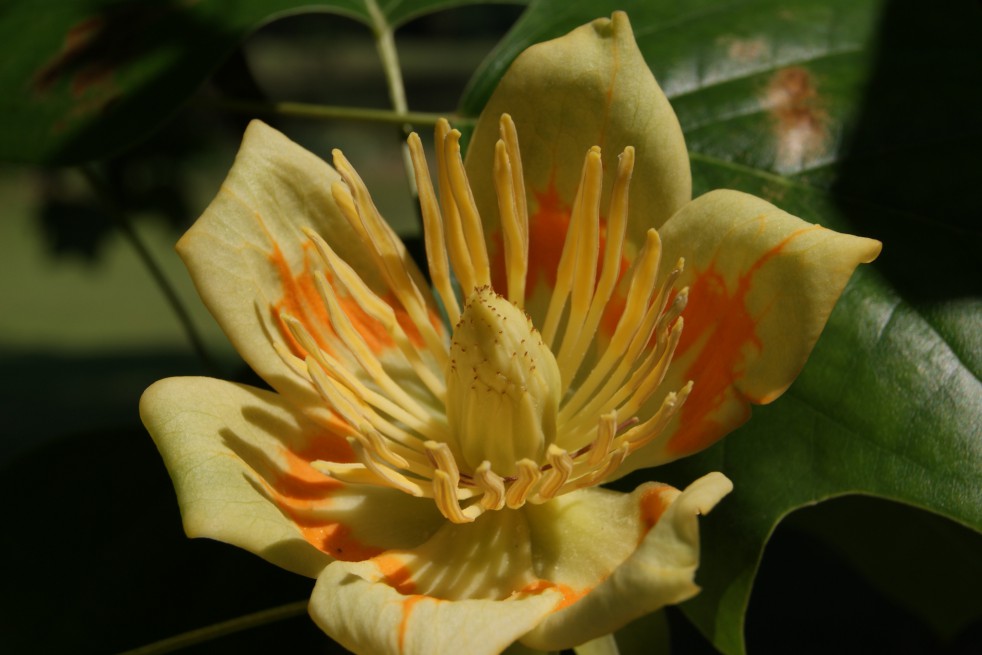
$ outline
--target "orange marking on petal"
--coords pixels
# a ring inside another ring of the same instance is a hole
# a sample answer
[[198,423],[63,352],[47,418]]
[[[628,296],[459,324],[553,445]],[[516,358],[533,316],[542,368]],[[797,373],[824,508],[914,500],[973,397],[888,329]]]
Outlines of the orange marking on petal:
[[[530,297],[541,282],[552,289],[556,286],[558,269],[564,247],[571,216],[571,207],[560,196],[552,180],[544,192],[533,191],[537,208],[529,217],[529,248],[526,287],[526,298]],[[504,255],[503,237],[500,230],[491,237],[494,248],[491,265],[492,287],[497,290],[507,289]],[[597,279],[601,276],[606,240],[606,219],[601,215],[599,227]],[[622,256],[618,280],[625,274],[630,264],[629,260]],[[623,308],[623,298],[621,304],[613,319],[614,326]],[[601,325],[607,326],[609,322],[606,311]],[[615,291],[611,304],[620,298]]]
[[253,468],[260,474],[264,487],[279,508],[297,527],[304,539],[316,548],[338,560],[357,561],[368,559],[383,551],[379,548],[366,545],[354,538],[347,526],[318,514],[331,506],[333,494],[345,485],[313,468],[309,462],[322,459],[343,462],[354,461],[353,453],[346,441],[330,433],[326,433],[314,439],[309,447],[298,452],[284,448],[281,452],[285,465],[284,471],[268,462],[254,461]]
[[[695,280],[690,287],[684,328],[676,353],[676,358],[682,358],[689,350],[701,345],[701,349],[687,369],[683,379],[695,380],[695,385],[680,413],[680,428],[668,443],[668,450],[675,455],[689,454],[708,447],[734,427],[714,420],[712,416],[723,404],[728,394],[739,394],[738,390],[730,388],[744,375],[748,356],[763,349],[763,344],[755,331],[759,319],[751,316],[746,306],[746,298],[752,286],[753,277],[768,262],[782,252],[791,241],[808,232],[821,228],[815,225],[792,232],[766,252],[738,277],[735,290],[730,292],[723,276],[712,261],[706,270],[695,275]],[[750,417],[748,407],[742,420]]]
[[335,523],[318,522],[314,519],[304,523],[302,518],[292,518],[297,522],[305,539],[315,547],[338,560],[345,561],[362,561],[376,556],[381,553],[384,549],[363,544],[352,536],[349,528],[343,524]]
[[569,606],[576,602],[592,590],[592,587],[578,591],[563,583],[557,583],[543,579],[537,579],[517,591],[513,596],[520,595],[532,595],[539,594],[550,589],[555,589],[561,593],[563,597],[552,610],[557,611]]
[[[304,269],[298,274],[294,274],[278,245],[274,243],[269,259],[276,269],[282,285],[282,298],[271,307],[281,335],[294,354],[300,358],[305,358],[307,353],[293,337],[283,319],[283,315],[290,315],[302,323],[321,349],[329,353],[333,352],[323,336],[334,334],[327,309],[319,294],[310,260],[310,254],[315,247],[309,240],[303,244],[304,254]],[[373,353],[377,354],[394,345],[391,336],[381,325],[366,314],[352,298],[337,294],[337,299],[343,310]],[[422,344],[422,337],[403,310],[397,308],[396,317],[414,344]],[[333,285],[329,271],[323,271],[328,282]],[[386,297],[386,302],[395,307],[395,300]]]
[[[381,298],[392,307],[395,313],[396,320],[405,333],[411,344],[421,349],[426,348],[427,344],[416,323],[405,310],[400,307],[395,295],[390,293]],[[431,324],[437,333],[442,335],[444,331],[443,321],[438,311],[428,308],[427,313]]]
[[278,245],[274,242],[272,251],[267,257],[276,269],[281,282],[283,296],[273,305],[272,311],[277,321],[277,326],[283,338],[289,346],[294,355],[302,359],[308,354],[293,337],[282,316],[286,314],[300,321],[322,349],[332,352],[323,339],[323,331],[331,329],[327,310],[317,291],[305,247],[304,271],[295,276]]
[[400,593],[406,595],[411,595],[415,593],[416,586],[412,577],[413,573],[409,568],[404,560],[394,555],[388,554],[383,554],[373,558],[374,564],[387,584]]
[[420,595],[410,596],[403,600],[402,605],[402,615],[398,630],[398,649],[401,653],[404,649],[405,638],[407,631],[409,618],[415,604],[427,597]]
[[645,528],[644,532],[647,533],[650,529],[654,527],[664,512],[672,503],[675,497],[674,488],[666,484],[657,483],[648,489],[642,494],[640,501],[641,519]]

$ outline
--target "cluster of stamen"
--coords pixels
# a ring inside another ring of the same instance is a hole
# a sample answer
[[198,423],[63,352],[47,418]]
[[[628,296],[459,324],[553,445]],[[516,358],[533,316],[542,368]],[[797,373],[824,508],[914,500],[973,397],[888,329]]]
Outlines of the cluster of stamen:
[[[663,381],[681,333],[687,289],[673,290],[682,261],[658,284],[661,244],[656,230],[649,230],[626,283],[621,276],[634,150],[628,146],[621,155],[607,213],[602,253],[600,208],[603,174],[599,147],[587,152],[556,276],[556,284],[539,331],[524,313],[529,255],[529,218],[516,130],[510,116],[503,115],[495,151],[494,176],[500,220],[506,289],[491,289],[491,267],[482,224],[460,154],[459,133],[442,120],[436,130],[439,201],[416,133],[408,138],[424,222],[427,261],[433,286],[454,329],[451,340],[431,318],[436,310],[427,299],[424,282],[401,243],[377,211],[362,180],[339,150],[333,161],[343,180],[332,187],[333,198],[370,252],[388,291],[383,300],[316,232],[306,232],[316,251],[315,282],[330,322],[329,328],[312,335],[309,321],[283,316],[290,334],[307,355],[300,359],[283,344],[275,345],[282,358],[313,387],[343,426],[357,461],[350,463],[316,461],[317,469],[343,482],[387,486],[415,496],[432,498],[443,515],[457,524],[472,521],[484,512],[544,502],[571,491],[599,484],[613,474],[629,454],[657,439],[690,392],[692,383],[665,395],[659,406],[649,402]],[[345,310],[351,305],[390,336],[395,347],[378,354]],[[612,298],[619,292],[624,308],[611,332],[598,345],[597,333]],[[503,342],[467,327],[481,307],[483,321],[499,321]],[[471,394],[494,392],[494,404]],[[507,420],[486,407],[504,407]],[[580,370],[590,352],[590,370]]]

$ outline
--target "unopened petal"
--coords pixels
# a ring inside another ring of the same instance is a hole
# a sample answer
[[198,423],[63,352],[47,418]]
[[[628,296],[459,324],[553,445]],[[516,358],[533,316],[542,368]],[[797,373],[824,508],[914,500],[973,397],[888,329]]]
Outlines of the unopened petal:
[[600,216],[607,216],[619,156],[628,145],[636,148],[636,174],[644,179],[631,187],[627,258],[643,244],[646,229],[659,226],[692,197],[688,155],[678,120],[638,49],[626,15],[617,11],[611,19],[599,19],[577,29],[563,37],[530,47],[513,62],[482,113],[468,150],[467,167],[492,252],[492,271],[504,271],[504,251],[492,170],[501,114],[509,113],[516,125],[525,177],[529,217],[528,294],[542,293],[539,285],[554,286],[557,267],[581,173],[583,157],[594,146],[601,147],[606,174],[600,201]]

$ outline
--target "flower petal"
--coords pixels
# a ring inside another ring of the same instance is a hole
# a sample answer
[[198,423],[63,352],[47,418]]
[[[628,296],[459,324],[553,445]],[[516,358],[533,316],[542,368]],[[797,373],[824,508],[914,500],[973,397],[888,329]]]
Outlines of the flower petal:
[[445,600],[423,595],[401,593],[385,581],[383,574],[373,561],[355,563],[336,562],[328,566],[318,578],[310,601],[310,614],[319,627],[348,649],[359,654],[384,655],[455,655],[462,652],[471,655],[496,655],[532,628],[561,601],[562,595],[554,589],[544,589],[502,600],[469,599],[461,600]]
[[486,106],[475,129],[467,154],[467,169],[486,230],[496,289],[503,292],[503,243],[491,167],[499,134],[499,117],[506,112],[511,115],[517,128],[528,199],[529,223],[529,261],[527,295],[532,296],[540,284],[553,287],[585,155],[592,146],[601,146],[606,174],[600,204],[600,216],[606,216],[619,155],[628,145],[636,148],[636,174],[644,179],[630,188],[630,215],[636,219],[627,226],[628,260],[643,243],[646,229],[659,226],[692,197],[688,155],[678,120],[637,47],[626,14],[616,11],[610,19],[598,19],[560,38],[530,47],[513,62]]
[[[636,526],[641,527],[640,537],[629,535],[629,530],[622,535],[609,533],[611,524],[604,512],[611,500],[602,496],[604,490],[594,490],[590,495],[577,493],[576,506],[565,508],[561,530],[547,540],[535,535],[535,557],[550,562],[551,575],[560,586],[565,582],[575,585],[595,576],[603,568],[596,566],[609,557],[608,549],[621,549],[627,546],[633,550],[627,558],[581,599],[552,613],[522,639],[526,645],[543,650],[556,650],[572,647],[612,632],[634,619],[666,605],[682,602],[699,591],[693,580],[699,561],[698,515],[706,515],[733,486],[721,473],[712,473],[694,482],[681,492],[665,485],[651,484],[640,487],[632,494],[623,496],[624,504],[633,506]],[[558,510],[558,499],[540,509],[549,512]],[[626,528],[614,528],[620,533]]]
[[[395,305],[366,243],[337,206],[331,188],[341,178],[334,169],[275,130],[256,120],[247,129],[237,158],[217,197],[176,246],[208,308],[251,368],[299,408],[323,423],[330,424],[334,417],[310,383],[291,363],[291,356],[302,362],[307,353],[294,334],[301,327],[317,345],[329,352],[341,350],[323,294],[325,290],[337,296],[340,306],[375,355],[394,350],[391,329],[369,316],[356,300],[354,291],[340,292],[311,232],[329,240],[334,252],[381,298]],[[407,254],[401,258],[414,276],[422,280]],[[398,309],[397,317],[412,335],[412,328]],[[392,246],[405,254],[400,242]],[[344,353],[337,358],[346,363]]]
[[426,540],[443,520],[429,499],[416,499],[395,491],[359,485],[345,485],[316,471],[309,463],[316,460],[347,461],[352,456],[347,442],[297,413],[275,393],[207,378],[171,378],[156,383],[143,394],[140,406],[141,417],[161,453],[176,488],[186,531],[190,537],[209,537],[245,548],[284,568],[314,577],[334,558],[349,560],[369,558],[388,548],[409,548]]
[[842,234],[803,221],[756,197],[731,190],[718,190],[696,199],[674,216],[660,230],[664,246],[663,271],[684,256],[686,269],[675,288],[690,287],[681,339],[665,382],[652,400],[659,403],[663,395],[693,380],[695,384],[684,406],[668,428],[656,440],[632,456],[620,473],[669,461],[707,447],[749,418],[751,403],[766,405],[785,391],[803,367],[834,306],[855,268],[876,258],[882,245],[874,240]]

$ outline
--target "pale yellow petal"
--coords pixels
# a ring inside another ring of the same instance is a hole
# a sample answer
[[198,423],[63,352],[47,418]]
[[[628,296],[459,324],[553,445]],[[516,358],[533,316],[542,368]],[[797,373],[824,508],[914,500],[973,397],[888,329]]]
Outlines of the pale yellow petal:
[[[546,651],[573,647],[612,632],[634,619],[666,605],[679,603],[699,592],[694,577],[699,564],[698,516],[708,513],[733,486],[722,474],[712,473],[692,483],[681,493],[669,487],[644,485],[631,495],[637,514],[636,523],[654,523],[640,541],[630,542],[636,548],[622,563],[579,600],[552,613],[522,639],[523,643]],[[562,552],[555,565],[557,579],[575,580],[596,577],[597,561],[605,557],[604,548],[621,548],[615,536],[604,532],[607,523],[602,513],[583,511],[570,516],[563,524],[563,543],[556,542],[557,552]]]
[[[300,409],[316,420],[329,424],[333,416],[297,365],[306,355],[287,323],[294,320],[318,347],[337,355],[348,366],[352,358],[340,347],[317,281],[319,276],[333,277],[308,232],[321,235],[376,295],[393,304],[393,300],[365,244],[337,206],[330,187],[341,178],[328,164],[260,121],[253,121],[247,130],[236,160],[216,198],[176,246],[205,304],[249,366]],[[343,308],[376,355],[397,351],[385,326],[368,316],[355,301],[338,295]],[[403,319],[401,306],[396,313]]]
[[[374,562],[368,561],[356,563],[337,562],[327,567],[319,577],[310,602],[310,613],[317,625],[348,649],[359,655],[497,655],[538,623],[563,597],[553,588],[521,595],[504,600],[469,599],[446,600],[424,595],[400,593],[387,582]],[[463,550],[474,544],[461,543]]]
[[654,465],[704,449],[749,418],[751,404],[770,403],[785,391],[803,367],[843,289],[858,265],[874,260],[882,245],[874,240],[843,234],[803,221],[752,195],[721,189],[697,198],[670,219],[661,230],[666,263],[685,257],[685,270],[675,287],[690,287],[681,339],[664,384],[651,399],[653,404],[691,379],[695,384],[684,406],[668,428],[649,445],[630,457],[621,472]]
[[443,521],[430,500],[410,497],[395,491],[359,485],[345,485],[324,475],[310,465],[315,460],[350,461],[351,452],[346,441],[303,417],[279,396],[271,392],[208,378],[171,378],[156,383],[144,393],[140,408],[141,416],[162,455],[175,486],[187,534],[193,537],[207,537],[243,547],[286,569],[315,577],[331,559],[364,559],[390,548],[408,548],[424,542]]
[[467,169],[487,233],[496,290],[504,281],[503,243],[492,175],[495,145],[499,137],[499,116],[505,112],[511,115],[517,128],[528,199],[529,225],[528,295],[555,286],[555,274],[581,172],[582,159],[593,145],[601,147],[605,174],[600,215],[607,215],[619,154],[629,145],[636,149],[635,182],[630,191],[630,222],[627,228],[628,258],[641,246],[646,229],[659,226],[692,197],[688,155],[678,120],[638,49],[626,15],[617,11],[611,19],[599,19],[577,29],[563,37],[530,47],[511,65],[482,113],[467,153]]

